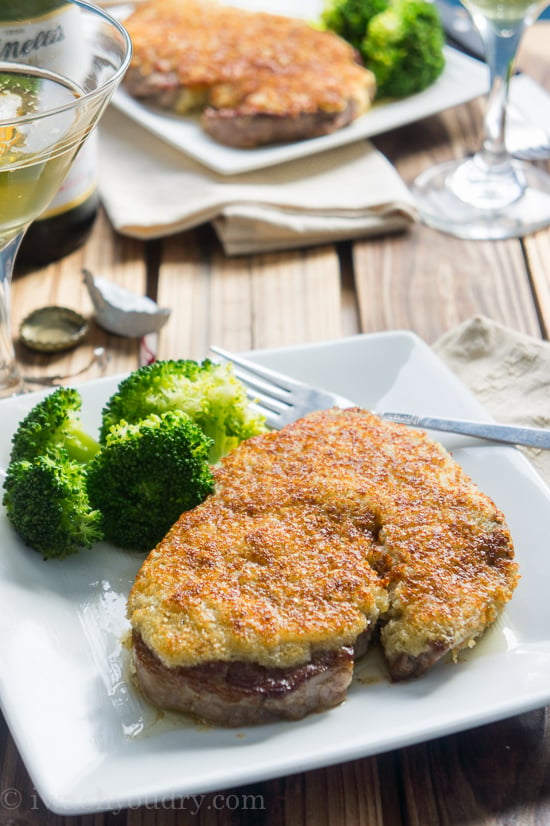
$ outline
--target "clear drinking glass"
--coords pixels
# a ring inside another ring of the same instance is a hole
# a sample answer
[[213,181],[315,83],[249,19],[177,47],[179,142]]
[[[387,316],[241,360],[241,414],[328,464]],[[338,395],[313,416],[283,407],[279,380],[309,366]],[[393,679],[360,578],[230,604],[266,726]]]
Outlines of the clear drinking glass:
[[16,362],[10,322],[10,288],[14,261],[19,245],[28,226],[45,208],[56,193],[79,149],[101,116],[128,66],[131,52],[130,40],[124,28],[102,10],[82,0],[74,0],[74,12],[79,15],[77,48],[66,52],[65,58],[56,51],[41,50],[38,58],[27,64],[10,60],[0,60],[0,398],[23,391],[23,383]]
[[500,239],[523,236],[550,224],[550,176],[541,168],[514,159],[507,153],[505,135],[506,111],[510,78],[519,43],[526,28],[533,23],[548,4],[548,0],[462,0],[483,40],[490,73],[490,88],[484,120],[481,146],[473,156],[465,160],[448,162],[433,167],[420,174],[413,184],[412,189],[422,220],[428,225],[466,239]]

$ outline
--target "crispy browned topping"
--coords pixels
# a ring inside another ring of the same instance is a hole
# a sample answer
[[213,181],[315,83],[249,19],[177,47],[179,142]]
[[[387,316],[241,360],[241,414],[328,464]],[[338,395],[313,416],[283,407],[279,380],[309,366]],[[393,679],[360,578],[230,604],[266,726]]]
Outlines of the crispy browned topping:
[[187,666],[209,661],[252,661],[268,666],[288,666],[309,660],[312,651],[334,649],[354,642],[364,629],[382,619],[382,640],[390,662],[402,656],[415,658],[469,644],[493,619],[511,596],[517,580],[511,537],[495,504],[479,490],[443,448],[417,431],[385,422],[365,411],[354,410],[313,413],[282,431],[250,439],[225,459],[217,472],[217,492],[198,508],[183,515],[142,567],[129,598],[129,615],[134,629],[167,666]]
[[374,80],[371,73],[357,64],[353,48],[333,33],[318,31],[301,20],[266,13],[245,11],[206,0],[152,0],[139,6],[125,22],[133,43],[132,72],[138,72],[143,78],[163,76],[165,85],[179,86],[193,93],[187,100],[196,106],[207,103],[218,109],[238,109],[242,115],[261,113],[288,115],[316,112],[342,112],[352,99],[361,114],[374,95]]

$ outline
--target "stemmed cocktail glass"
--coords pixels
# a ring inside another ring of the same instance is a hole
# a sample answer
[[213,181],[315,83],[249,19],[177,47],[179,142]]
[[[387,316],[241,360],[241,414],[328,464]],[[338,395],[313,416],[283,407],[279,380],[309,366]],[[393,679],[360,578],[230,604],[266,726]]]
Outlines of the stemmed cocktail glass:
[[460,237],[470,239],[497,239],[520,237],[550,224],[550,176],[541,168],[511,158],[506,149],[505,128],[509,83],[519,43],[526,28],[534,22],[547,4],[549,0],[462,0],[483,40],[491,80],[480,148],[471,158],[437,165],[423,172],[415,181],[412,188],[422,219],[426,224]]
[[131,49],[129,37],[121,25],[98,8],[86,2],[75,0],[72,13],[79,15],[75,28],[79,42],[66,51],[42,49],[26,63],[13,60],[0,60],[0,398],[20,392],[23,384],[15,359],[10,320],[10,284],[16,252],[27,227],[45,208],[56,193],[79,149],[102,114],[128,65]]

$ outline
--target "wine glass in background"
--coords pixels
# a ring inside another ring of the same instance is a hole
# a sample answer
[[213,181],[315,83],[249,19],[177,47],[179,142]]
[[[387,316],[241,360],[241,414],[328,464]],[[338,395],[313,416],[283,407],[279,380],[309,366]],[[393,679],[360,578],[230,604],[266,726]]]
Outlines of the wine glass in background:
[[74,0],[70,12],[77,15],[78,47],[60,55],[59,51],[43,49],[33,55],[30,40],[27,45],[28,63],[21,62],[21,49],[14,45],[11,51],[4,47],[2,57],[8,52],[8,59],[0,59],[0,398],[23,391],[23,383],[16,362],[11,330],[10,307],[10,288],[14,261],[19,245],[28,226],[45,208],[56,193],[79,149],[101,116],[127,68],[131,52],[130,39],[121,24],[97,7],[83,0]]
[[500,239],[523,236],[550,224],[550,176],[542,169],[528,163],[512,159],[506,149],[505,128],[509,83],[519,43],[526,28],[533,23],[548,4],[548,0],[461,0],[469,11],[483,41],[490,74],[490,87],[484,119],[481,146],[473,156],[465,160],[447,162],[433,167],[420,174],[411,187],[423,222],[435,228],[466,239]]

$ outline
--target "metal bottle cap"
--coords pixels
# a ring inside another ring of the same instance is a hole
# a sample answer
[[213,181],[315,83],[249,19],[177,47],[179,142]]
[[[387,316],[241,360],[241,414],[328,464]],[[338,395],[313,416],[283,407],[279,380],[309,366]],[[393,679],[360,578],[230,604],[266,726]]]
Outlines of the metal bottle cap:
[[34,310],[24,318],[20,326],[20,338],[27,347],[33,350],[41,352],[51,352],[65,350],[73,347],[83,340],[88,330],[88,322],[83,316],[71,309],[59,306],[48,306]]

